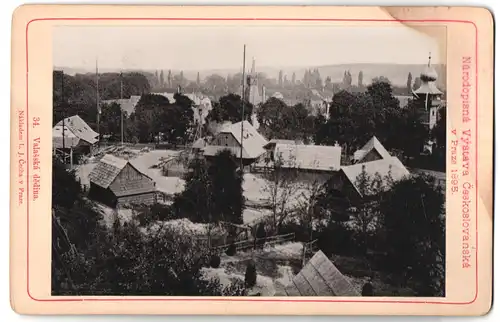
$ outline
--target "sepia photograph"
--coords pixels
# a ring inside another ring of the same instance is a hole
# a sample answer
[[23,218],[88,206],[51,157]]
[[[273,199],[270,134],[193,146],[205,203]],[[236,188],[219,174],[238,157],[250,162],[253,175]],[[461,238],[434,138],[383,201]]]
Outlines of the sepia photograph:
[[417,29],[401,24],[292,25],[210,24],[191,25],[87,25],[59,25],[52,28],[52,201],[51,296],[250,296],[273,297],[445,297],[445,221],[447,141],[446,26],[422,25]]

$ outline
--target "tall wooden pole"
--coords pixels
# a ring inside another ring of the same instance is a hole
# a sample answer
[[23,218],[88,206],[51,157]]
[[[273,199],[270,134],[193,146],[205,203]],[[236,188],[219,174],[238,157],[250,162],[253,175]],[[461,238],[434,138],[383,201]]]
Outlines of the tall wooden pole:
[[65,154],[64,156],[65,150],[65,106],[64,101],[65,103],[64,96],[64,71],[62,71],[61,76],[61,98],[62,118],[62,142],[64,164],[65,162]]
[[244,120],[245,99],[245,71],[246,51],[246,45],[244,45],[243,54],[243,62],[242,83],[242,98],[241,119],[241,135],[240,146],[240,169],[242,176],[243,174],[243,144],[244,124],[243,126]]
[[124,142],[124,138],[123,123],[123,113],[122,104],[121,106],[123,99],[123,82],[122,73],[120,73],[120,102],[121,122],[121,143],[123,147]]
[[99,135],[98,144],[99,147],[100,145],[100,141],[101,137],[100,132],[100,117],[101,111],[99,101],[99,81],[98,64],[98,60],[96,57],[96,97],[97,117],[97,131]]

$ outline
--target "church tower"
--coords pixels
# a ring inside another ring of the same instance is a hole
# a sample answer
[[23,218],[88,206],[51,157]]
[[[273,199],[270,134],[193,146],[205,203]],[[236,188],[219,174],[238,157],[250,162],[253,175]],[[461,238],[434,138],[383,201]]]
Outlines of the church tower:
[[247,75],[246,80],[245,96],[245,100],[249,102],[255,106],[260,103],[262,102],[261,95],[260,97],[258,86],[258,82],[257,75],[255,67],[255,60],[253,57],[252,63],[251,72]]
[[438,111],[442,104],[441,98],[443,94],[436,86],[436,81],[438,77],[436,70],[431,65],[431,56],[429,52],[429,58],[428,63],[420,75],[421,85],[418,89],[413,92],[416,98],[419,103],[419,107],[422,111],[422,122],[427,125],[430,130],[436,125],[438,117]]

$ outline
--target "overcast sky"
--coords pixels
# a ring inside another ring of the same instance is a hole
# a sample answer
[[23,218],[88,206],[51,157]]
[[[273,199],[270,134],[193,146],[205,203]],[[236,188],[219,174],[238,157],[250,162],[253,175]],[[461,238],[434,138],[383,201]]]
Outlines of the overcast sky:
[[100,68],[127,69],[167,69],[192,70],[219,69],[241,69],[243,44],[247,44],[247,65],[254,56],[260,66],[273,67],[301,67],[351,63],[382,63],[425,64],[429,53],[433,52],[433,62],[438,64],[439,48],[437,40],[404,26],[390,27],[376,27],[372,25],[364,27],[311,26],[297,28],[270,26],[206,26],[112,27],[93,27],[67,26],[54,28],[53,48],[54,66],[63,67],[93,69],[98,58]]

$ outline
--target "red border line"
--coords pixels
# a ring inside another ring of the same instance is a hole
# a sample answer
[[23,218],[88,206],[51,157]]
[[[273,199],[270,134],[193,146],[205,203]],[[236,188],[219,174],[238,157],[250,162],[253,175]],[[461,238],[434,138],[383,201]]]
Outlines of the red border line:
[[476,247],[476,282],[474,298],[470,301],[463,302],[459,302],[400,300],[358,300],[340,299],[336,300],[308,299],[289,299],[285,300],[269,298],[254,298],[250,299],[245,297],[223,298],[214,297],[212,298],[198,298],[194,297],[186,298],[173,297],[169,298],[163,298],[117,297],[112,296],[103,298],[84,297],[80,297],[57,299],[37,299],[31,295],[29,285],[30,280],[29,265],[29,157],[26,161],[27,168],[26,193],[27,227],[27,294],[33,300],[39,302],[74,302],[93,301],[97,302],[128,301],[144,302],[149,301],[216,301],[239,302],[295,302],[328,303],[387,303],[410,304],[434,304],[457,305],[466,305],[474,303],[477,299],[478,295],[478,195],[478,134],[479,130],[478,125],[478,30],[477,26],[473,21],[463,20],[453,20],[433,19],[425,20],[411,19],[407,20],[385,19],[340,19],[318,18],[132,18],[102,18],[38,18],[30,20],[26,26],[26,120],[26,135],[27,145],[26,152],[29,156],[29,141],[28,76],[29,69],[28,52],[28,35],[29,27],[32,22],[43,21],[86,21],[90,20],[95,21],[286,21],[309,22],[382,22],[417,23],[460,23],[471,24],[475,29],[475,74],[476,84],[475,88],[476,122],[476,147],[475,151],[476,171]]

